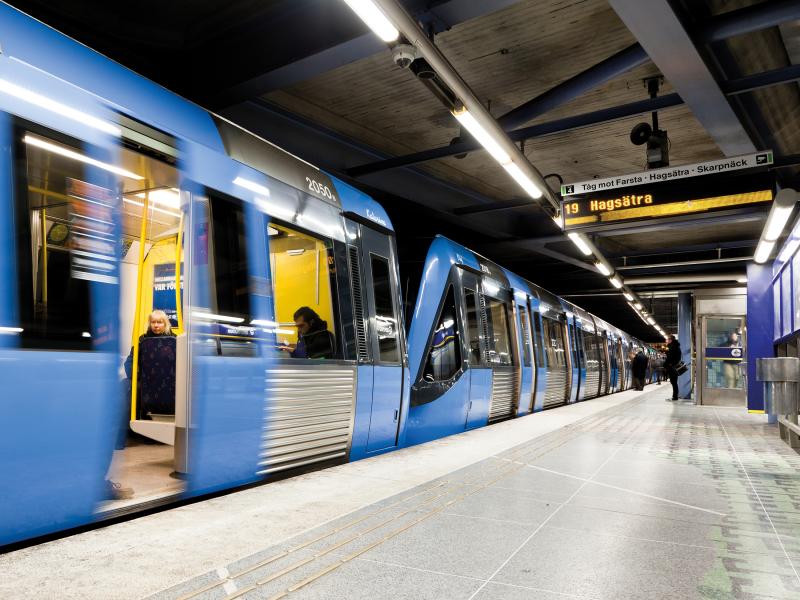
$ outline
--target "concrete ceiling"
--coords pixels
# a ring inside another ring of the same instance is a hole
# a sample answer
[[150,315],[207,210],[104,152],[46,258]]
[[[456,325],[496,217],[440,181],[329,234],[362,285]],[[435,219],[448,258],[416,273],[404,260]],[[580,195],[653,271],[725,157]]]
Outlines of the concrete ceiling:
[[[411,72],[394,66],[388,47],[375,38],[340,0],[247,0],[175,2],[99,3],[86,0],[10,0],[13,5],[183,95],[229,117],[291,151],[359,185],[384,204],[395,222],[406,271],[405,291],[413,298],[416,273],[433,234],[444,233],[642,338],[653,339],[655,333],[637,318],[605,279],[581,266],[582,258],[535,202],[528,202],[502,169],[482,151],[351,177],[347,170],[369,163],[448,146],[460,131],[446,109]],[[686,98],[659,112],[660,125],[669,133],[671,165],[724,157],[724,148],[704,86],[716,89],[714,99],[756,149],[772,148],[792,164],[800,152],[800,92],[796,80],[731,96],[731,81],[797,64],[800,24],[791,19],[732,36],[711,26],[724,24],[737,11],[791,10],[793,2],[743,0],[655,1],[664,18],[654,23],[637,11],[638,0],[406,0],[402,3],[435,35],[435,43],[494,115],[499,117],[638,43],[652,55],[561,101],[521,125],[551,125],[559,131],[526,139],[523,151],[543,174],[556,174],[567,182],[642,170],[646,163],[643,147],[631,145],[628,135],[634,124],[650,118],[645,112],[577,127],[571,118],[648,99],[644,78],[665,76],[659,96],[677,93]],[[598,236],[593,240],[616,265],[671,263],[750,255],[763,227],[764,211],[714,223]],[[668,329],[674,324],[674,299],[653,298],[650,312]],[[670,272],[743,270],[743,262],[668,267]],[[702,85],[687,75],[676,56],[690,57],[704,74]],[[797,185],[795,166],[777,171],[783,185]],[[666,286],[635,286],[644,299]]]

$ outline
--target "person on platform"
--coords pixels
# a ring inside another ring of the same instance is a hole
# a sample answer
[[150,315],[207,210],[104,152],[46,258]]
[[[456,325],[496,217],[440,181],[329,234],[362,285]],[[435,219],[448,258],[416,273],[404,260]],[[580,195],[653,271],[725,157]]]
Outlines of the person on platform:
[[335,340],[333,334],[327,329],[328,325],[313,309],[303,306],[294,313],[295,324],[298,330],[298,342],[290,354],[294,358],[325,359],[331,359],[334,355]]
[[679,342],[671,334],[668,338],[667,352],[664,363],[665,372],[669,378],[672,388],[672,398],[667,400],[678,401],[678,374],[676,369],[682,358],[682,354]]
[[[725,360],[722,365],[724,384],[725,388],[734,389],[739,388],[739,361],[731,360]],[[728,336],[724,347],[733,348],[740,348],[741,344],[738,331],[732,331]],[[737,357],[731,356],[732,359]]]
[[635,389],[640,391],[644,389],[648,365],[649,361],[643,350],[639,349],[637,353],[634,357],[631,364],[633,382]]

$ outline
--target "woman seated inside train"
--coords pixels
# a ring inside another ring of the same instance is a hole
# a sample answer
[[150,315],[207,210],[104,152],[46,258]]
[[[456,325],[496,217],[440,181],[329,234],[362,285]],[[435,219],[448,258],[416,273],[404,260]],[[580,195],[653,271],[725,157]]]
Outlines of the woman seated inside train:
[[334,354],[335,340],[333,335],[327,328],[327,323],[311,308],[305,306],[298,309],[293,316],[298,332],[298,341],[294,349],[287,348],[292,358],[327,359],[333,358]]
[[[148,315],[148,330],[139,337],[138,376],[137,404],[143,417],[149,414],[174,414],[175,398],[175,335],[171,330],[170,322],[165,312],[161,310],[154,310]],[[132,378],[134,351],[132,347],[125,364],[125,370],[128,380]]]

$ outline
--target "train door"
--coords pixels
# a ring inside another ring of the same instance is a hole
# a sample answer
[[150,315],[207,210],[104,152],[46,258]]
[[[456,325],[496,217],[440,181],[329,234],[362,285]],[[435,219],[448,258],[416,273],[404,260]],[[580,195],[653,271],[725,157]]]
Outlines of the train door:
[[492,370],[492,391],[489,412],[489,423],[505,419],[516,414],[519,395],[519,361],[512,341],[515,337],[514,323],[511,311],[511,294],[505,290],[491,290],[494,295],[486,295],[488,285],[482,286],[484,292],[479,297],[485,317],[485,338],[487,342],[487,360]]
[[519,320],[518,324],[520,331],[520,342],[522,346],[521,361],[521,382],[520,389],[519,414],[525,414],[531,411],[534,404],[534,398],[536,386],[536,369],[534,356],[535,352],[531,327],[530,299],[526,297],[525,302],[517,305],[517,311]]
[[491,397],[492,371],[488,366],[486,359],[486,343],[485,334],[486,330],[485,315],[479,297],[479,281],[475,274],[464,270],[459,270],[464,298],[464,313],[465,335],[468,369],[470,380],[465,426],[467,429],[485,425]]
[[[0,497],[0,545],[89,522],[98,502],[110,494],[108,472],[121,415],[121,396],[117,376],[118,295],[119,291],[118,232],[119,188],[121,179],[134,175],[122,170],[117,161],[117,140],[99,130],[99,125],[110,126],[117,120],[74,89],[64,88],[23,66],[2,64],[2,76],[23,85],[24,96],[15,100],[7,87],[0,96],[0,310],[0,414],[0,473],[3,479]],[[35,88],[58,99],[34,106]],[[67,117],[49,112],[48,104],[74,111]],[[10,111],[35,121],[12,117]]]
[[362,225],[362,264],[367,277],[367,312],[369,342],[372,348],[373,364],[372,407],[367,446],[367,453],[397,446],[403,388],[403,351],[400,334],[400,296],[392,237]]

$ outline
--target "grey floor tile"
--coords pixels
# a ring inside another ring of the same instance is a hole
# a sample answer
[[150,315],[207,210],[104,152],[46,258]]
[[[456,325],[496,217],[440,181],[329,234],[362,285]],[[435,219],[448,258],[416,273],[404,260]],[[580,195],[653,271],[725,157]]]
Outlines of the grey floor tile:
[[539,525],[561,504],[553,501],[549,502],[542,500],[536,495],[529,492],[519,490],[501,489],[490,487],[476,492],[446,508],[445,513],[454,514],[477,518],[519,522],[528,525]]
[[723,587],[729,582],[714,579],[714,569],[722,566],[715,556],[715,550],[710,548],[693,548],[655,542],[647,542],[581,532],[550,529],[545,527],[499,572],[495,581],[599,598],[626,598],[639,597],[662,598],[703,598],[703,586]]
[[543,497],[562,498],[566,499],[582,486],[582,481],[526,467],[505,477],[496,483],[494,487],[506,489],[512,489],[534,493]]
[[653,515],[639,515],[566,504],[545,526],[606,535],[620,536],[678,544],[713,548],[716,544],[714,526],[678,520],[671,517],[667,510],[664,517]]
[[490,582],[475,596],[475,600],[581,600],[591,598],[587,596],[578,596],[571,594],[565,594],[534,588],[526,588],[505,584],[501,584]]
[[363,558],[423,569],[429,569],[450,574],[481,578],[489,577],[510,554],[521,544],[534,528],[515,523],[506,523],[461,517],[452,515],[438,514],[364,554]]
[[399,566],[357,559],[344,565],[332,573],[297,591],[292,593],[291,597],[303,600],[329,600],[336,599],[359,600],[374,600],[384,598],[395,600],[465,600],[483,583],[474,579],[446,575],[423,570],[411,569]]

